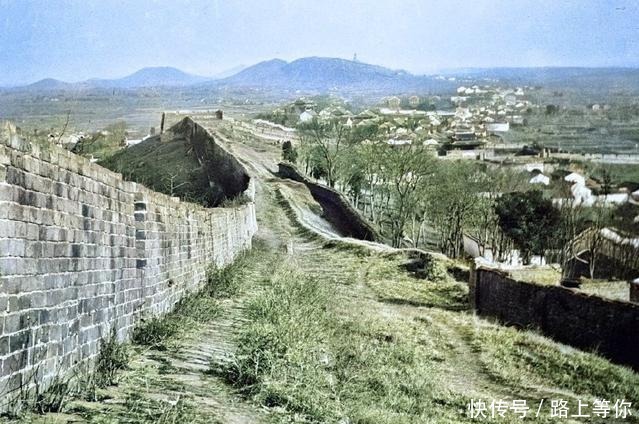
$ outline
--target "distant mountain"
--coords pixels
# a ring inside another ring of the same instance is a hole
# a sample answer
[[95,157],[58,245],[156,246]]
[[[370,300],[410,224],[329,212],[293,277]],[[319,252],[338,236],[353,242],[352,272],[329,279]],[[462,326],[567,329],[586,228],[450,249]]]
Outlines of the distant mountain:
[[134,73],[125,77],[116,79],[90,79],[86,81],[71,83],[48,78],[23,87],[18,87],[13,89],[21,89],[31,91],[60,91],[79,90],[102,89],[118,88],[123,89],[130,89],[150,87],[183,87],[214,80],[211,78],[204,77],[186,73],[178,69],[170,67],[149,67],[141,69]]
[[35,91],[43,91],[64,90],[68,90],[73,88],[75,84],[65,82],[51,78],[47,78],[28,85],[23,88]]
[[270,80],[275,76],[281,76],[283,68],[287,65],[287,62],[279,59],[268,60],[249,67],[221,81],[226,85],[242,85],[246,86],[261,85],[266,81]]
[[401,91],[419,88],[431,88],[435,85],[449,85],[428,77],[416,76],[404,71],[391,69],[359,62],[334,58],[309,57],[296,60],[290,63],[277,59],[262,62],[248,68],[230,77],[215,82],[212,84],[228,87],[242,87],[275,88],[293,90],[314,90],[318,91],[333,90],[369,90],[376,91],[380,90]]
[[150,87],[191,87],[202,90],[229,90],[252,88],[279,91],[325,92],[332,90],[384,93],[418,91],[441,91],[453,88],[453,84],[447,81],[430,77],[413,75],[405,71],[392,69],[360,62],[334,58],[308,57],[289,62],[277,59],[262,62],[246,68],[242,67],[234,69],[212,78],[189,74],[175,68],[167,67],[144,68],[128,76],[117,79],[91,79],[83,82],[71,83],[48,79],[18,89],[41,91],[107,89],[115,88],[130,89]]
[[234,67],[233,67],[224,71],[220,72],[212,77],[212,79],[221,79],[229,77],[234,75],[242,71],[248,67],[245,65],[239,65]]
[[169,67],[147,67],[120,79],[102,80],[89,80],[87,83],[94,86],[103,87],[128,88],[156,87],[163,86],[187,86],[211,80],[210,78],[189,74],[175,68]]
[[568,67],[454,69],[442,73],[446,77],[422,76],[414,75],[407,72],[359,62],[335,58],[308,57],[289,62],[278,59],[261,62],[249,67],[236,67],[212,77],[192,75],[172,67],[156,67],[144,68],[128,76],[117,79],[93,79],[76,83],[69,83],[53,79],[45,79],[24,87],[14,88],[2,88],[2,90],[57,91],[104,89],[133,89],[149,87],[174,87],[208,91],[220,89],[225,90],[262,89],[277,92],[306,92],[351,91],[386,94],[392,93],[423,92],[445,93],[462,84],[495,81],[510,85],[536,85],[559,89],[570,88],[580,90],[618,91],[639,92],[639,68],[590,68]]

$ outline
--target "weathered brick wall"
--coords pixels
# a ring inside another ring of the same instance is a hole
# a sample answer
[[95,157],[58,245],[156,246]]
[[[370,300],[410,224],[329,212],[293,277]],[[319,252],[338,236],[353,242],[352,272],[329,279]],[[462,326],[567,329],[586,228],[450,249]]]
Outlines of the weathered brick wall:
[[203,281],[208,266],[229,264],[238,252],[249,247],[256,228],[254,203],[234,208],[205,209],[152,191],[135,183],[123,181],[120,176],[58,147],[29,143],[5,131],[0,133],[0,400],[20,387],[35,382],[45,383],[55,376],[97,353],[100,340],[115,326],[121,339],[125,339],[142,315],[167,312],[188,291],[195,290]]
[[594,350],[616,362],[628,365],[639,370],[639,304],[607,299],[559,286],[551,286],[513,280],[500,271],[481,267],[471,272],[470,285],[470,297],[471,305],[480,315],[494,317],[507,324],[522,327],[534,327],[539,329],[545,334],[561,342],[587,350]]

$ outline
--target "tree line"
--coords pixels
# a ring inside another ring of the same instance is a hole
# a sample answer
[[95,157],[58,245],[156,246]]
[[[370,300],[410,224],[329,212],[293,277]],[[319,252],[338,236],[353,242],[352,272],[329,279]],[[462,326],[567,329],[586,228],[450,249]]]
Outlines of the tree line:
[[314,120],[298,125],[301,144],[296,150],[289,142],[283,149],[283,159],[296,162],[307,174],[343,192],[359,210],[377,226],[381,233],[393,246],[436,247],[449,257],[458,258],[464,256],[464,235],[478,240],[482,249],[490,249],[495,260],[504,260],[514,248],[518,249],[524,263],[530,263],[533,255],[543,256],[552,251],[553,260],[564,261],[569,253],[564,247],[581,232],[595,224],[602,228],[609,221],[604,208],[574,208],[571,203],[555,204],[547,194],[530,188],[527,174],[505,167],[493,166],[472,161],[440,159],[430,147],[416,141],[401,145],[388,145],[388,136],[378,124],[347,126],[338,120]]

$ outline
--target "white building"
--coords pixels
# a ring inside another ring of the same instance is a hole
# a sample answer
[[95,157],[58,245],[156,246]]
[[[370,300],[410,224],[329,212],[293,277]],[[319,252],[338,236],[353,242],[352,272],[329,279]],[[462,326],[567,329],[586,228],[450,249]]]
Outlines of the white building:
[[550,183],[550,178],[540,173],[530,179],[529,182],[531,184],[542,184],[548,186]]
[[306,110],[299,115],[299,120],[302,122],[308,122],[310,121],[317,115],[316,112],[315,112],[311,110]]
[[573,172],[565,177],[564,178],[565,181],[577,184],[577,185],[581,185],[585,186],[585,177],[577,173]]
[[486,130],[490,132],[508,132],[510,127],[509,123],[507,122],[498,122],[488,123],[487,121],[486,126]]

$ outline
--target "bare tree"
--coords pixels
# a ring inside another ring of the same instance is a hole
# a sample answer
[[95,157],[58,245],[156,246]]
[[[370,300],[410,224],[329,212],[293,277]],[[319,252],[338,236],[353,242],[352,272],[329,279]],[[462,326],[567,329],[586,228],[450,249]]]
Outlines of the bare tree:
[[520,173],[507,168],[499,168],[493,170],[476,174],[474,183],[481,192],[477,195],[476,212],[471,215],[465,231],[480,241],[479,246],[480,254],[484,255],[489,248],[494,260],[503,261],[508,257],[513,247],[512,241],[508,239],[498,225],[498,218],[495,212],[494,205],[498,198],[504,193],[528,190],[527,179]]
[[349,146],[347,138],[349,128],[345,126],[337,119],[325,120],[320,120],[315,118],[307,123],[301,124],[299,128],[300,137],[308,165],[309,161],[315,161],[314,165],[319,165],[322,169],[327,183],[330,187],[334,187],[337,179],[337,169],[340,156]]
[[[564,202],[559,207],[561,218],[561,225],[556,235],[557,244],[560,249],[559,262],[563,264],[563,276],[573,275],[575,270],[571,268],[575,265],[577,260],[588,260],[589,276],[594,279],[598,260],[605,245],[605,239],[601,231],[611,223],[612,211],[601,202],[596,202],[593,206],[589,207],[574,205],[570,202]],[[589,258],[579,257],[585,252],[589,252]]]
[[56,141],[56,144],[60,145],[62,137],[63,137],[68,127],[68,123],[69,125],[71,110],[67,111],[65,121],[62,128]]
[[167,177],[169,184],[169,192],[171,197],[175,196],[175,191],[179,188],[189,183],[187,181],[177,184],[175,184],[175,180],[182,174],[178,173],[175,173],[177,174],[172,174],[167,176]]
[[590,278],[594,278],[598,258],[600,255],[605,240],[602,231],[610,222],[611,216],[610,210],[605,205],[596,203],[591,209],[590,234],[586,239],[586,246],[590,253],[589,262],[589,268]]
[[483,188],[481,184],[480,174],[469,164],[458,162],[441,164],[426,195],[426,209],[429,219],[435,226],[439,234],[439,246],[443,253],[454,258],[461,256],[463,245],[463,235],[465,230],[474,224],[475,217],[484,211],[479,210],[482,200],[481,192]]
[[416,213],[420,199],[418,194],[428,182],[429,178],[434,175],[435,159],[423,146],[416,146],[412,144],[398,146],[389,146],[382,150],[384,167],[382,171],[388,184],[389,193],[387,209],[390,215],[391,235],[392,244],[397,248],[401,245],[406,227],[408,223]]

